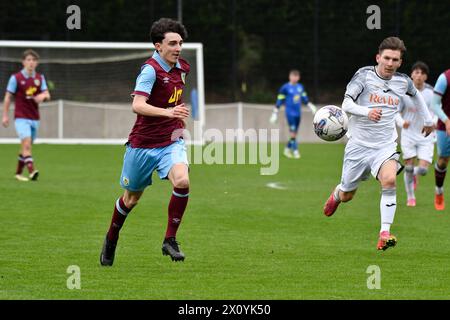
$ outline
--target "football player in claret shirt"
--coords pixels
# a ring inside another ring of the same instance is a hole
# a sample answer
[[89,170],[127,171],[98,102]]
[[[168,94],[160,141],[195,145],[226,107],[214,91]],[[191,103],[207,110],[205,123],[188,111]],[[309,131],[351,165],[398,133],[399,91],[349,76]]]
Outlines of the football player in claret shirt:
[[[37,180],[39,173],[34,167],[32,155],[32,144],[36,137],[39,126],[40,115],[39,114],[39,103],[51,99],[44,76],[36,71],[36,67],[38,66],[39,56],[35,51],[29,49],[23,52],[22,59],[23,69],[17,73],[12,75],[9,79],[4,99],[2,123],[4,127],[8,127],[9,123],[9,109],[13,95],[15,100],[15,109],[14,114],[16,131],[21,141],[21,145],[15,179],[22,181]],[[29,173],[29,177],[25,177],[22,173],[25,166],[27,166]]]
[[438,121],[436,133],[437,137],[437,147],[438,159],[435,165],[435,209],[441,211],[445,209],[444,194],[444,184],[448,163],[450,156],[450,92],[449,88],[450,84],[450,69],[448,69],[440,74],[434,88],[434,92],[432,100],[432,109],[439,119]]
[[396,237],[389,232],[394,219],[396,208],[396,176],[402,169],[397,151],[395,119],[399,111],[401,100],[405,95],[410,96],[419,116],[423,121],[422,133],[427,137],[433,130],[433,121],[425,101],[420,91],[416,89],[412,80],[406,75],[395,71],[401,66],[403,53],[407,50],[402,40],[396,37],[388,37],[381,42],[376,59],[377,65],[360,68],[355,74],[347,86],[342,107],[344,111],[351,115],[349,119],[349,140],[345,149],[341,181],[329,197],[324,207],[324,214],[329,217],[333,215],[340,203],[352,200],[360,182],[369,178],[370,174],[379,181],[381,188],[380,210],[381,220],[381,226],[377,246],[377,250],[385,250],[396,245],[397,241]]
[[152,184],[152,173],[156,170],[161,179],[167,179],[172,183],[173,187],[168,208],[168,223],[162,246],[162,253],[171,257],[173,261],[183,261],[185,257],[179,248],[179,244],[176,239],[176,234],[179,227],[188,202],[189,188],[188,162],[185,144],[181,134],[184,127],[184,121],[189,115],[189,110],[181,100],[186,76],[189,72],[190,68],[189,64],[180,57],[183,41],[187,36],[187,31],[181,23],[167,18],[162,18],[152,24],[150,33],[155,49],[153,56],[144,63],[137,78],[133,96],[132,109],[138,116],[127,141],[120,183],[125,190],[123,195],[116,200],[110,227],[106,235],[100,257],[100,263],[104,266],[111,266],[114,260],[116,247],[119,237],[119,232],[131,210],[136,206],[146,187]]

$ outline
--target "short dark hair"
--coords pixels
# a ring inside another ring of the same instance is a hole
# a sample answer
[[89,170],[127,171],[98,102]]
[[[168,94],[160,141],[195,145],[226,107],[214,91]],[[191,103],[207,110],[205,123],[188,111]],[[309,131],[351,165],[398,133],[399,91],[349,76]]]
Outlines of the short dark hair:
[[31,55],[32,56],[37,60],[41,59],[40,58],[39,54],[35,51],[31,49],[29,49],[25,50],[22,54],[22,60],[24,60],[29,56]]
[[300,76],[301,72],[297,69],[291,69],[289,73],[289,74],[293,74],[299,76]]
[[400,50],[401,54],[401,58],[403,56],[407,49],[406,48],[403,41],[400,38],[396,37],[390,37],[386,38],[380,43],[379,48],[379,54],[381,54],[384,50],[388,49],[393,50]]
[[414,63],[411,69],[411,73],[412,72],[417,69],[421,70],[421,71],[427,75],[429,75],[429,68],[427,64],[421,61],[418,61]]
[[186,29],[183,24],[178,21],[168,18],[161,18],[153,23],[150,32],[150,36],[153,44],[157,43],[161,43],[165,37],[165,33],[171,32],[178,33],[183,40],[187,38],[188,34]]

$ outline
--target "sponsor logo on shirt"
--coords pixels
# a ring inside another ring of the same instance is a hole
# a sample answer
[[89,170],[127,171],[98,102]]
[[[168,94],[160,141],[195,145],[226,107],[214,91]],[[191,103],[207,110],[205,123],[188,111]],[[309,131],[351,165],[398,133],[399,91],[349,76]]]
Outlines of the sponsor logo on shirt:
[[183,91],[182,89],[178,89],[175,87],[174,86],[174,91],[170,97],[168,101],[168,103],[177,103],[179,100],[181,96]]
[[27,88],[25,92],[27,96],[32,96],[36,93],[37,89],[37,88],[32,86],[32,87]]
[[369,99],[370,102],[372,103],[389,105],[394,106],[398,106],[400,101],[399,102],[399,98],[396,98],[389,95],[373,94],[371,92]]

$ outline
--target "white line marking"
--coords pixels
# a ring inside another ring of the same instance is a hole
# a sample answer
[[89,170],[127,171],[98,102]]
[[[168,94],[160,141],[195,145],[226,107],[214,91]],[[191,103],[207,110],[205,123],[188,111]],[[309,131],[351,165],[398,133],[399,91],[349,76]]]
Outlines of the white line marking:
[[267,183],[266,186],[270,188],[282,190],[284,190],[288,189],[287,187],[283,186],[281,186],[279,182],[270,182],[272,183]]

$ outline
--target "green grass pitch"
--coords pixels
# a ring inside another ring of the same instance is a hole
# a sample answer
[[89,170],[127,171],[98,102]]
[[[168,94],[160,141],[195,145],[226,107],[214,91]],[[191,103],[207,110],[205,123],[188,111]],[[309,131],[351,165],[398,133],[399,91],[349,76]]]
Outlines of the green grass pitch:
[[[376,245],[380,221],[379,208],[380,188],[374,179],[362,183],[353,201],[340,207],[334,217],[328,218],[322,214],[323,203],[340,178],[343,152],[343,144],[305,144],[301,146],[302,158],[297,160],[280,157],[280,171],[274,176],[259,175],[260,165],[192,165],[190,201],[177,237],[187,258],[183,263],[175,263],[160,253],[167,220],[167,206],[171,190],[170,184],[154,176],[154,185],[147,189],[141,201],[128,218],[122,230],[113,267],[100,267],[99,255],[103,239],[107,230],[115,201],[122,191],[118,183],[121,169],[124,146],[82,146],[38,145],[34,146],[34,158],[41,175],[38,182],[21,183],[13,179],[17,156],[18,145],[0,145],[0,224],[0,299],[318,299],[450,299],[450,216],[448,210],[438,214],[433,207],[434,177],[432,168],[426,177],[420,179],[417,192],[417,208],[407,208],[402,175],[398,179],[398,207],[392,231],[398,239],[397,247],[378,253]],[[70,275],[66,269],[73,264],[80,267],[81,289],[68,290],[66,283]],[[381,273],[381,289],[367,289],[368,266],[379,266]],[[266,187],[269,182],[277,182],[288,189],[279,190]]]

